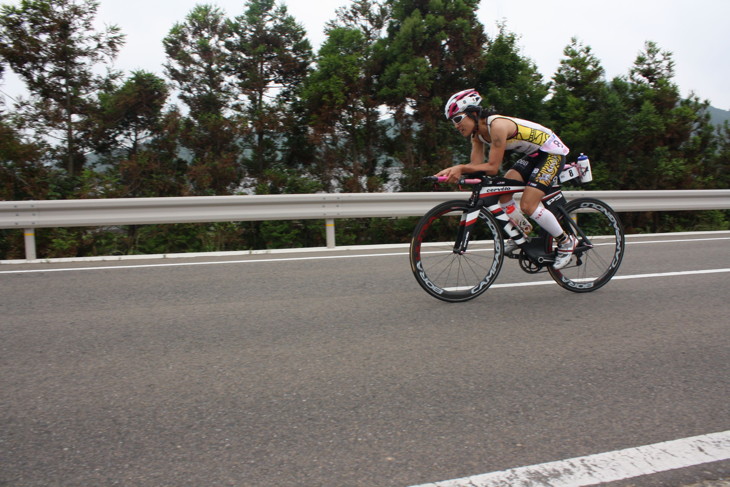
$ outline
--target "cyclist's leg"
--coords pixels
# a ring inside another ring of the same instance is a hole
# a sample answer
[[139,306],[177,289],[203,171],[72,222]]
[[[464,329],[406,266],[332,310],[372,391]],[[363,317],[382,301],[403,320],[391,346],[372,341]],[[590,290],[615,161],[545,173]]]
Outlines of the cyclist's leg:
[[558,237],[562,236],[564,232],[560,224],[554,214],[541,205],[541,201],[545,194],[541,189],[531,187],[527,187],[524,191],[521,202],[521,208],[524,214],[528,215],[540,226],[554,237]]
[[541,151],[536,158],[535,168],[531,173],[521,200],[521,208],[524,214],[528,215],[539,225],[554,237],[561,237],[564,232],[557,219],[552,213],[540,204],[541,200],[548,192],[553,182],[562,169],[565,163],[565,157],[560,155],[550,154]]
[[[530,156],[526,156],[516,162],[505,174],[505,178],[523,182],[527,181],[533,169],[534,163]],[[500,204],[503,208],[513,202],[514,196],[510,194],[500,196],[499,200]]]

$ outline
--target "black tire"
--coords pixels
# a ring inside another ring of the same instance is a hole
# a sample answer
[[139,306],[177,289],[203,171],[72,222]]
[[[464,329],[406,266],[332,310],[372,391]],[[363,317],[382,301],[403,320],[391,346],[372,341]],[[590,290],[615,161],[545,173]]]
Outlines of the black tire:
[[449,302],[460,302],[472,299],[484,293],[498,276],[504,257],[504,245],[501,234],[500,226],[494,217],[484,208],[480,209],[476,221],[471,228],[471,235],[466,253],[453,252],[462,215],[469,210],[466,201],[456,200],[443,203],[430,210],[419,222],[414,231],[410,248],[410,262],[414,276],[423,289],[435,298]]
[[[558,215],[559,221],[565,230],[578,236],[579,242],[576,252],[567,266],[559,270],[548,267],[549,273],[559,285],[568,290],[581,293],[594,291],[605,285],[616,273],[621,263],[625,248],[624,232],[619,218],[612,208],[602,201],[591,198],[580,198],[568,202],[565,206],[566,211],[590,240],[593,245],[590,249],[576,232],[570,221],[566,223],[564,216]],[[553,238],[548,235],[546,252],[554,251]]]

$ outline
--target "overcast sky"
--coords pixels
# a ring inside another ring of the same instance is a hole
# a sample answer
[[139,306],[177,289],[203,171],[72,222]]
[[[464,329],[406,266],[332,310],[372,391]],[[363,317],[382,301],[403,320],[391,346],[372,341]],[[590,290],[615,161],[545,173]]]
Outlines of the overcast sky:
[[[661,49],[671,51],[675,62],[675,82],[686,97],[691,91],[720,109],[730,110],[730,64],[727,52],[730,47],[730,30],[727,25],[730,14],[730,0],[611,0],[556,0],[552,2],[541,0],[482,0],[478,15],[490,36],[495,36],[497,20],[506,20],[508,30],[519,35],[523,54],[532,59],[545,79],[550,79],[559,65],[563,49],[574,35],[591,48],[606,70],[607,78],[626,74],[647,40],[655,41]],[[174,23],[182,21],[196,4],[207,3],[219,6],[232,18],[244,12],[245,0],[101,0],[97,20],[99,24],[117,24],[128,37],[116,61],[116,67],[125,71],[141,69],[161,74],[164,54],[161,42]],[[323,28],[325,22],[334,18],[337,7],[350,4],[350,0],[284,0],[291,14],[304,26],[315,49],[324,41]],[[16,83],[7,72],[3,91],[13,94],[18,91]],[[1,3],[16,3],[20,0],[0,0]]]

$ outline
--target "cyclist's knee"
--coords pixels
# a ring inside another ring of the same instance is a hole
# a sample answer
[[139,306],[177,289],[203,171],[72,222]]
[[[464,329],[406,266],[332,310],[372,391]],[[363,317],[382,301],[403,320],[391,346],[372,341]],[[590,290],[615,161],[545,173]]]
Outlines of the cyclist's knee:
[[512,168],[506,172],[504,176],[505,178],[519,181],[523,182],[525,180],[524,179],[520,173],[516,169]]
[[538,190],[534,188],[526,188],[520,201],[520,208],[523,214],[528,215],[532,215],[537,209],[541,201],[543,195],[542,191]]
[[533,214],[537,209],[539,205],[539,203],[531,204],[526,204],[522,202],[521,201],[520,208],[523,214],[528,215],[528,216]]

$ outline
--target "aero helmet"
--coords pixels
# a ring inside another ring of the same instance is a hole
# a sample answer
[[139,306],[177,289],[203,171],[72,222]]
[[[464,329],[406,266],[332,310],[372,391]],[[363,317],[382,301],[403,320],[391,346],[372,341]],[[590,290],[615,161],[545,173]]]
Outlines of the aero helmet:
[[452,95],[445,106],[445,115],[448,121],[456,114],[464,111],[468,107],[479,107],[482,99],[478,92],[473,89],[467,89]]

